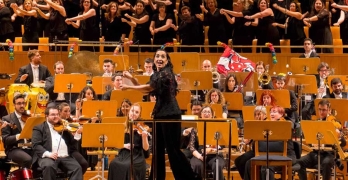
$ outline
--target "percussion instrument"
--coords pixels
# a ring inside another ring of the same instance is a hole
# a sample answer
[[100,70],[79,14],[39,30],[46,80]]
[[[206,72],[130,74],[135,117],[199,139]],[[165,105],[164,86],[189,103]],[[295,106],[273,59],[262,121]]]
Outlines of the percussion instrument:
[[49,99],[49,94],[44,90],[45,84],[43,83],[32,83],[31,86],[31,91],[29,96],[31,107],[30,111],[35,115],[36,114],[44,114],[44,112],[48,103]]
[[14,107],[13,100],[16,95],[19,94],[24,94],[26,96],[26,100],[27,104],[26,103],[25,109],[28,109],[28,99],[30,92],[29,86],[25,84],[11,84],[9,87],[9,89],[6,96],[6,108],[7,108],[9,112],[8,112],[9,114],[15,111]]
[[25,168],[21,168],[21,169],[16,170],[12,172],[10,172],[9,179],[12,180],[28,180],[33,178],[32,171],[29,169]]

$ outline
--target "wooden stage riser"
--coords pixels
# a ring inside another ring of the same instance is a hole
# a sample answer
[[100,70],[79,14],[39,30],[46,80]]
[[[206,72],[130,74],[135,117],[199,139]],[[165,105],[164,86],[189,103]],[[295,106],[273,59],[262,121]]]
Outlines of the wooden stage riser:
[[[273,72],[280,73],[287,73],[286,65],[290,63],[290,59],[293,57],[298,57],[300,54],[285,54],[279,53],[275,56],[277,56],[278,63],[273,65],[272,60],[271,53],[261,53],[257,54],[247,53],[241,55],[246,57],[255,62],[262,61],[266,64],[270,65],[269,73],[273,75]],[[0,52],[0,73],[7,73],[11,74],[14,73],[18,74],[18,71],[20,67],[29,63],[26,52],[14,52],[15,59],[12,61],[9,60],[8,52]],[[344,61],[344,59],[348,58],[348,55],[320,54],[321,58],[321,61],[326,62],[331,66],[329,67],[335,68],[335,74],[340,75],[348,74],[348,61]],[[55,62],[59,60],[65,63],[68,61],[68,52],[56,52],[41,52],[42,60],[42,64],[46,65],[49,69],[52,74],[54,74],[53,70],[53,66]],[[218,61],[221,53],[200,53],[199,56],[200,57],[199,64],[201,64],[204,60],[208,59],[212,61],[213,67]],[[130,66],[136,69],[138,62],[138,53],[128,53],[130,61]],[[152,58],[155,53],[140,53],[140,63],[142,70],[143,68],[144,60],[149,57]],[[17,75],[11,80],[0,80],[0,87],[4,87],[12,83],[17,76]],[[101,55],[112,55],[112,53],[95,53]],[[199,69],[201,65],[197,65],[197,69]],[[291,66],[289,69],[291,70]]]

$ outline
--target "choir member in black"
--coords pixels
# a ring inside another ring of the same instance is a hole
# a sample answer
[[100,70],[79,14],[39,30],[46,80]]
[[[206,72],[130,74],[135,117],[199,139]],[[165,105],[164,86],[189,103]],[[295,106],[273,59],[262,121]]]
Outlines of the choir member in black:
[[[224,24],[225,19],[224,15],[220,14],[220,9],[217,8],[217,1],[215,0],[207,0],[207,6],[209,10],[209,12],[202,4],[200,7],[204,14],[204,25],[209,27],[208,33],[208,37],[209,45],[217,45],[218,40],[219,41],[225,43],[228,41],[226,35]],[[223,50],[212,47],[208,49],[211,52],[220,52]]]
[[[43,17],[39,14],[38,15],[38,29],[39,37],[48,37],[49,35],[49,27],[48,20]],[[44,1],[46,0],[33,0],[33,7],[35,7],[39,9],[45,14],[50,10],[50,6]]]
[[[256,38],[257,36],[257,45],[260,46],[265,46],[265,43],[271,43],[275,46],[279,46],[280,44],[279,33],[277,28],[272,25],[275,21],[273,10],[268,7],[268,4],[266,0],[260,0],[259,2],[259,6],[260,12],[255,14],[251,16],[245,16],[246,19],[250,19],[259,18],[258,22],[257,33]],[[269,52],[269,48],[261,48],[263,53],[264,52]],[[275,48],[275,52],[279,52],[279,48]],[[260,49],[258,48],[257,52],[260,52]]]
[[143,0],[141,1],[145,3],[144,10],[148,13],[149,17],[149,19],[151,19],[155,12],[154,11],[156,10],[156,6],[152,0]]
[[[308,24],[309,28],[309,37],[314,41],[316,45],[333,45],[332,35],[329,22],[330,17],[330,13],[325,7],[325,2],[322,0],[316,0],[313,4],[312,9],[313,7],[313,11],[310,13],[308,18],[304,18],[303,20],[306,25]],[[326,53],[333,53],[333,48],[323,48],[323,50],[319,49],[317,49],[318,54],[319,53],[323,52]]]
[[317,57],[321,58],[320,57],[316,52],[314,48],[314,46],[312,40],[310,38],[306,38],[305,40],[304,38],[304,50],[305,52],[298,57],[303,58],[313,58]]
[[[306,37],[303,26],[304,26],[302,19],[303,19],[303,15],[299,12],[300,10],[296,2],[292,1],[290,4],[289,10],[277,5],[278,4],[273,4],[273,8],[278,10],[278,12],[281,12],[289,16],[286,20],[285,24],[277,23],[277,22],[273,24],[274,26],[282,28],[287,28],[287,36],[290,40],[290,45],[293,46],[299,46],[303,44],[304,40]],[[303,53],[303,49],[301,48],[291,48],[291,52],[294,53]]]
[[125,36],[121,37],[118,37],[118,41],[122,40],[123,42],[124,38],[128,38],[130,33],[131,27],[130,25],[126,23],[126,20],[130,20],[129,18],[125,16],[125,14],[132,15],[134,9],[133,5],[128,2],[125,2],[125,0],[117,0],[118,6],[119,4],[118,9],[120,12],[122,19],[123,26],[122,26],[124,33],[125,31]]
[[[68,18],[74,17],[77,16],[80,10],[80,1],[78,0],[66,0],[68,1],[63,1],[64,6],[66,11],[67,17]],[[79,37],[79,30],[72,26],[68,26],[68,36],[71,37]]]
[[[125,36],[125,30],[123,22],[121,20],[121,16],[120,12],[118,8],[119,6],[116,2],[112,1],[108,5],[106,10],[104,22],[102,28],[103,32],[102,34],[102,38],[106,41],[104,42],[113,41],[111,42],[119,41],[121,36],[123,40]],[[113,52],[115,48],[113,47],[104,47],[104,51],[107,52]]]
[[[96,12],[94,8],[93,7],[93,1],[91,0],[82,0],[80,5],[82,10],[82,12],[80,12],[78,16],[72,18],[68,18],[64,21],[69,25],[71,25],[76,28],[80,28],[80,40],[85,41],[99,41],[99,32],[97,26],[97,21]],[[81,46],[79,50],[95,51],[93,52],[98,51],[98,48],[93,46],[94,47]]]
[[167,13],[166,11],[166,7],[164,3],[158,3],[157,5],[157,9],[159,13],[153,15],[149,29],[154,38],[153,40],[153,44],[156,45],[162,45],[169,42],[173,42],[173,31],[174,31],[171,27],[172,21],[173,23],[173,18],[174,18],[171,13]]
[[[160,120],[167,119],[172,121],[177,119],[181,119],[181,111],[175,97],[177,93],[177,84],[173,70],[173,66],[167,51],[160,49],[156,51],[154,58],[154,67],[153,65],[154,74],[152,75],[149,84],[133,86],[123,85],[122,90],[131,89],[135,89],[144,92],[153,92],[156,97],[156,103],[153,112],[154,119]],[[170,164],[175,179],[186,180],[193,180],[198,179],[194,174],[185,156],[180,149],[181,127],[181,123],[175,122],[160,122],[156,124],[156,133],[155,135],[156,147],[153,147],[155,156],[157,157],[153,159],[153,163],[156,158],[156,176],[158,180],[165,180],[165,148],[167,151]],[[153,170],[150,174],[150,180],[154,179]]]
[[14,37],[22,37],[22,27],[21,27],[23,24],[23,17],[17,15],[11,7],[10,7],[13,2],[15,2],[16,3],[18,7],[23,8],[23,0],[17,0],[9,2],[11,1],[9,0],[4,0],[5,6],[9,8],[10,8],[11,14],[11,21],[14,31]]
[[[19,9],[17,4],[11,4],[11,7],[18,16],[22,16],[24,20],[24,33],[22,37],[22,42],[25,43],[39,43],[39,38],[37,28],[37,12],[32,7],[32,1],[30,0],[25,0],[23,9],[20,8]],[[39,47],[37,46],[23,46],[23,51],[27,51],[30,49],[36,49]]]
[[334,26],[334,23],[336,23],[340,17],[341,15],[341,9],[333,7],[332,8],[332,3],[341,4],[343,4],[341,0],[330,0],[329,3],[328,11],[329,10],[331,14],[331,17],[330,26]]
[[[5,6],[4,0],[0,0],[0,42],[6,42],[6,39],[10,39],[13,43],[15,38],[14,34],[14,30],[11,21],[11,12],[9,8]],[[7,47],[6,49],[8,49]]]
[[[335,3],[336,4],[331,4],[331,6],[334,6],[338,8],[342,9],[340,17],[337,22],[337,24],[334,24],[334,26],[338,26],[336,25],[339,24],[340,28],[340,34],[342,41],[343,45],[348,45],[348,33],[346,33],[348,30],[348,11],[347,13],[348,7],[348,0],[344,0],[342,4],[344,5],[339,5]],[[343,51],[344,53],[348,53],[348,48],[344,48]],[[343,10],[343,15],[342,13]]]
[[150,149],[149,145],[148,132],[145,131],[139,132],[135,129],[132,128],[139,122],[134,122],[134,125],[130,124],[129,120],[139,120],[141,112],[141,106],[137,103],[132,105],[129,114],[125,123],[126,128],[125,129],[124,148],[121,149],[115,159],[110,163],[109,167],[108,180],[129,180],[131,176],[130,167],[131,163],[130,148],[131,144],[130,143],[130,133],[133,133],[133,166],[134,180],[144,180],[146,175],[146,165],[145,158],[148,158],[150,153],[149,150]]
[[[133,16],[129,15],[130,14],[125,14],[125,17],[130,19],[130,21],[126,20],[126,21],[129,25],[133,27],[133,42],[137,42],[140,45],[150,45],[151,43],[151,34],[149,30],[148,29],[150,25],[150,17],[148,13],[145,9],[145,3],[142,1],[137,1],[136,4],[135,8],[135,12]],[[143,47],[145,48],[141,48],[141,52],[149,51],[149,48]],[[138,48],[132,48],[132,51],[139,52]]]
[[[232,41],[234,46],[238,46],[242,45],[251,46],[254,38],[253,27],[251,26],[257,26],[258,24],[258,18],[256,18],[252,21],[245,19],[244,16],[251,15],[251,13],[249,10],[249,4],[244,1],[246,0],[238,0],[234,5],[234,11],[224,10],[226,9],[221,9],[220,13],[224,15],[231,24],[234,24],[234,28],[232,36]],[[233,48],[236,52],[243,53],[252,53],[251,48],[244,48],[235,47]],[[232,19],[229,15],[233,16]]]
[[[191,0],[181,0],[179,4],[179,12],[177,13],[182,14],[182,7],[186,6],[190,8],[190,11],[192,15],[201,14],[202,12],[200,8],[201,3],[202,3],[201,1]],[[178,24],[182,23],[181,22],[180,18],[179,20],[178,18]]]
[[[45,18],[45,19],[49,20],[49,30],[50,28],[49,41],[51,43],[55,41],[53,40],[61,40],[68,41],[67,24],[65,23],[66,13],[62,0],[52,0],[54,1],[48,0],[43,0],[51,7],[48,13],[44,14],[40,9],[36,8],[41,17]],[[61,48],[63,49],[61,50],[66,51],[67,47],[66,46]],[[58,49],[59,51],[60,47],[57,47]]]
[[[174,30],[179,34],[181,43],[183,45],[202,45],[202,37],[204,37],[201,24],[200,15],[198,14],[194,16],[191,16],[191,11],[189,7],[185,6],[181,8],[181,15],[179,15],[181,22],[179,26],[175,26],[174,24],[171,25]],[[199,52],[199,48],[186,48],[182,47],[180,52]]]
[[298,0],[298,1],[301,5],[302,14],[307,13],[311,13],[313,9],[311,9],[311,7],[315,0]]
[[[270,0],[270,4],[269,2],[270,7],[272,10],[274,14],[275,19],[275,23],[282,24],[286,23],[287,15],[275,8],[274,9],[274,5],[279,6],[279,7],[289,9],[291,1],[289,0]],[[284,36],[285,32],[285,30],[283,30],[287,28],[288,27],[283,28],[278,26],[277,29],[278,27],[279,36],[281,39],[285,39],[286,36]],[[288,28],[287,33],[290,31]]]

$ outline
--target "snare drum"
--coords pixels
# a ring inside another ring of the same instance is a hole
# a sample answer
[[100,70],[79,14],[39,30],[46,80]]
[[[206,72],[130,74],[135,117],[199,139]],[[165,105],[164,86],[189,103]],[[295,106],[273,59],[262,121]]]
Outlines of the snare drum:
[[31,91],[29,97],[31,105],[31,106],[30,110],[32,114],[44,114],[44,112],[46,108],[46,106],[49,100],[49,95],[44,89],[45,84],[43,83],[34,83],[32,84],[31,85]]
[[26,168],[21,168],[23,169],[14,170],[16,171],[11,172],[9,176],[10,176],[10,180],[28,180],[33,178],[32,172],[31,170]]
[[[14,106],[13,101],[14,97],[18,94],[24,94],[26,97],[26,102],[28,102],[28,95],[29,97],[30,90],[28,85],[24,84],[11,84],[9,87],[9,89],[6,96],[6,101],[7,101],[6,105],[9,112],[8,112],[9,114],[13,112],[14,112]],[[26,109],[28,109],[28,103],[27,104],[25,108]]]

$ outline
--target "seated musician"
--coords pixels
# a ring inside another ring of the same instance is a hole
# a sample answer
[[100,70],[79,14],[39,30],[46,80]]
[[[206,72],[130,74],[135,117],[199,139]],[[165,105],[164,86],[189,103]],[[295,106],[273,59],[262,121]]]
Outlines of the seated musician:
[[[187,147],[191,152],[193,156],[190,160],[190,163],[192,168],[194,172],[198,174],[203,175],[203,156],[207,153],[206,158],[207,166],[212,170],[214,177],[215,180],[216,178],[216,159],[218,159],[218,174],[219,180],[223,180],[224,179],[223,172],[223,167],[225,166],[225,162],[222,156],[218,155],[218,157],[216,154],[217,148],[205,148],[205,154],[203,147],[199,147],[197,132],[198,134],[197,129],[193,128],[192,129],[189,135],[190,139],[189,143]],[[212,108],[208,106],[203,106],[200,112],[200,118],[205,119],[210,119],[214,118],[214,112]]]
[[[270,109],[270,113],[271,121],[282,121],[286,120],[285,117],[285,109],[279,106],[274,106]],[[294,149],[293,142],[291,139],[287,141],[287,157],[291,158],[294,165],[296,162],[296,155]],[[251,178],[251,160],[246,161],[245,170],[244,180],[250,180]],[[270,141],[269,144],[270,149],[279,149],[279,150],[283,148],[283,144],[277,141]],[[277,171],[281,171],[282,167],[269,167],[270,171],[269,172],[269,180],[274,180],[274,172]],[[261,170],[261,175],[262,177],[257,178],[259,179],[264,179],[266,175],[265,171]],[[259,141],[259,147],[261,143],[267,143],[265,142]],[[263,170],[266,167],[262,167]]]
[[238,81],[235,74],[228,74],[228,76],[226,77],[224,90],[222,91],[227,92],[236,92],[236,91],[238,88]]
[[[301,168],[298,172],[299,178],[302,180],[307,180],[307,177],[306,168],[315,168],[318,164],[318,152],[319,151],[315,150],[302,157],[298,160],[298,162],[301,166]],[[320,164],[322,171],[321,175],[323,180],[330,180],[331,178],[332,169],[334,165],[334,161],[335,157],[333,151],[320,151],[320,158],[321,164]],[[325,121],[330,114],[331,110],[330,103],[328,100],[324,99],[318,103],[319,119]],[[336,121],[332,121],[334,124],[336,128],[337,133],[339,134],[341,128],[341,124]],[[345,146],[345,143],[342,143],[341,146]],[[344,138],[340,139],[344,141]]]
[[201,101],[195,100],[197,101],[193,101],[191,104],[191,111],[192,115],[196,115],[199,116],[200,114],[200,110],[201,112],[202,106],[203,106]]
[[9,124],[1,129],[2,133],[2,138],[4,145],[6,154],[8,159],[18,164],[22,167],[30,169],[32,164],[32,151],[31,147],[25,147],[27,146],[19,147],[18,144],[21,143],[29,143],[29,140],[23,139],[19,139],[21,131],[22,131],[26,123],[25,114],[25,108],[26,104],[25,100],[25,96],[21,94],[17,94],[13,99],[13,103],[15,107],[15,111],[8,115],[3,117],[3,121],[7,122]]
[[114,87],[103,94],[103,95],[102,99],[105,100],[110,100],[112,91],[115,90],[121,90],[120,87],[123,84],[122,73],[119,72],[115,74],[111,79],[113,82]]
[[127,115],[129,112],[131,105],[132,107],[132,102],[128,99],[124,99],[121,103],[121,104],[120,108],[117,109],[117,113],[116,116],[118,117],[122,117],[127,116]]
[[227,118],[228,110],[226,104],[225,99],[223,95],[220,90],[213,88],[206,94],[205,101],[206,104],[221,104],[222,106],[223,113],[222,116],[223,118]]
[[[290,101],[290,108],[286,108],[285,110],[286,116],[292,120],[293,122],[297,122],[298,121],[298,117],[297,108],[298,108],[297,99],[295,94],[294,91],[290,90],[289,89]],[[286,78],[286,76],[282,75],[278,75],[276,79],[276,88],[279,89],[284,89]]]
[[267,90],[268,91],[263,91],[263,93],[262,93],[259,101],[259,105],[264,106],[275,106],[276,104],[276,100],[271,91]]
[[311,96],[311,100],[307,102],[307,104],[302,107],[304,107],[302,110],[302,115],[303,119],[307,120],[311,120],[311,116],[316,114],[314,106],[314,99],[319,98],[317,99],[321,99],[324,97],[328,94],[330,94],[330,91],[327,82],[327,77],[329,76],[330,72],[330,68],[328,64],[324,62],[322,62],[318,65],[317,70],[318,74],[315,75],[317,81],[316,82],[318,90],[318,91],[317,95],[315,95]]
[[[51,76],[47,78],[46,79],[45,86],[44,88],[47,93],[49,93],[49,102],[47,105],[47,107],[57,107],[59,104],[64,102],[69,103],[70,98],[70,94],[68,93],[54,93],[55,76]],[[55,75],[60,74],[64,74],[64,65],[62,61],[57,61],[54,65],[54,69]],[[71,106],[72,114],[75,114],[75,108],[76,110],[75,103],[72,102],[75,102],[76,101],[78,94],[76,93],[72,93],[71,102]]]
[[17,77],[14,82],[17,83],[23,83],[28,85],[29,86],[33,83],[35,83],[44,82],[46,78],[51,76],[51,74],[46,66],[40,64],[42,63],[41,57],[39,51],[34,49],[35,50],[29,50],[28,53],[28,57],[30,62],[28,65],[22,66],[19,70],[18,76]]
[[333,78],[330,83],[330,85],[332,89],[332,93],[328,94],[325,95],[324,98],[329,98],[342,99],[346,99],[348,98],[347,96],[347,92],[342,92],[343,87],[342,82],[343,81],[339,78]]
[[[70,108],[69,104],[65,103],[61,103],[58,107],[59,113],[59,117],[64,120],[71,122],[72,120],[70,116]],[[88,163],[84,157],[76,150],[71,152],[71,157],[73,157],[80,165],[82,169],[82,173],[84,174],[87,170],[88,166]],[[81,134],[83,130],[82,126],[81,128],[80,127],[76,132],[76,134],[80,134],[75,136],[74,135],[75,140],[80,140],[81,138]]]
[[141,122],[134,122],[135,124],[131,126],[129,120],[139,120],[141,113],[141,106],[136,103],[131,106],[127,119],[125,123],[125,129],[124,148],[121,149],[115,159],[111,162],[109,166],[108,179],[111,180],[128,180],[130,177],[130,168],[131,164],[130,160],[130,133],[133,133],[133,160],[134,180],[144,180],[146,175],[146,163],[145,159],[149,157],[149,139],[148,132],[144,131],[141,132],[133,128],[138,126],[134,125],[139,123]]
[[[234,162],[235,164],[235,166],[239,173],[242,179],[244,179],[245,170],[245,166],[247,162],[248,161],[252,158],[255,157],[255,154],[253,150],[249,150],[240,156],[236,158]],[[265,106],[256,106],[254,110],[254,119],[257,120],[266,120],[267,118],[267,111]],[[249,145],[253,142],[252,141],[251,139],[244,139],[243,137],[243,142],[241,143],[245,146],[251,146]]]
[[308,38],[305,38],[304,41],[304,47],[305,53],[300,55],[299,58],[313,58],[317,57],[320,58],[320,57],[315,51],[312,39]]
[[152,70],[153,63],[153,59],[151,58],[146,58],[145,61],[144,65],[145,73],[144,71],[143,75],[150,76],[153,74],[153,68]]
[[96,93],[92,87],[88,86],[85,86],[80,93],[78,98],[77,99],[75,103],[76,109],[76,115],[75,115],[78,119],[81,115],[83,104],[83,102],[89,100],[98,100]]
[[[211,61],[209,60],[204,60],[202,64],[202,71],[211,71],[213,70]],[[198,90],[198,96],[200,96],[195,98],[195,99],[203,102],[204,100],[205,102],[205,96],[208,92],[210,90]],[[218,83],[216,83],[212,82],[213,86],[213,88],[219,89],[219,83],[221,81],[218,81]],[[190,92],[194,95],[196,95],[196,91],[192,91]]]
[[34,127],[33,130],[32,139],[34,155],[33,156],[33,162],[38,164],[43,170],[42,174],[44,179],[56,179],[56,174],[59,167],[70,175],[69,179],[82,180],[83,176],[81,167],[77,161],[71,156],[71,152],[76,151],[77,142],[71,132],[68,131],[58,132],[53,127],[58,124],[60,120],[58,108],[52,107],[45,110],[46,121],[41,124]]
[[114,71],[115,63],[110,59],[104,59],[103,63],[103,67],[104,75],[103,73],[102,77],[113,77],[115,74],[115,69]]

